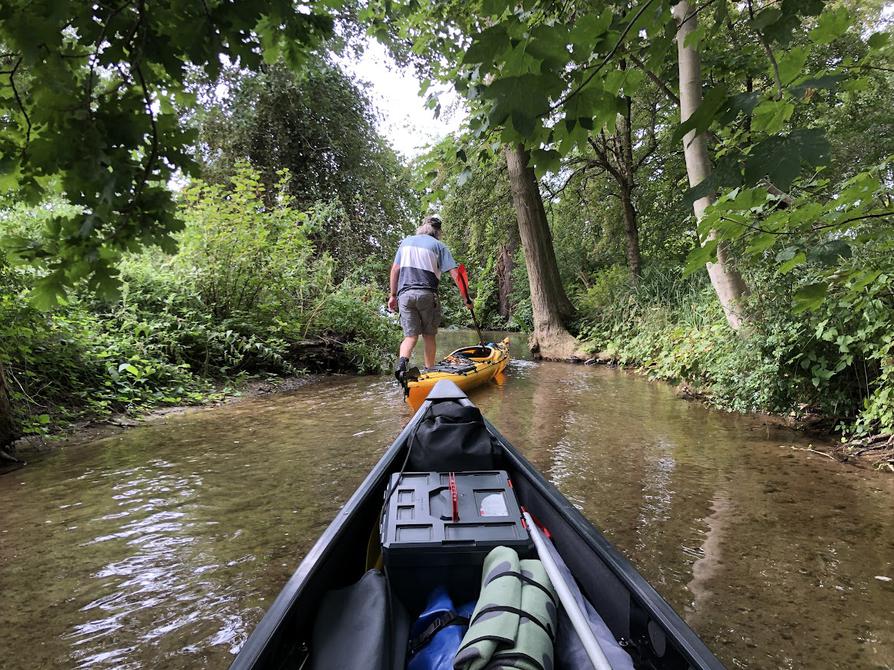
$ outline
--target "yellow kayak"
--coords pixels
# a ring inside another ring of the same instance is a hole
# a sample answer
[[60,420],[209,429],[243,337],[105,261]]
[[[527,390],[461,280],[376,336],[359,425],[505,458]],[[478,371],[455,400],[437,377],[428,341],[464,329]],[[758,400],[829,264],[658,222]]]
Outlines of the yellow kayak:
[[446,379],[451,380],[465,392],[495,378],[507,366],[509,359],[509,337],[496,344],[492,343],[461,348],[456,350],[432,367],[421,370],[418,375],[408,379],[406,390],[407,401],[413,408],[418,407],[423,403],[431,389],[438,381]]

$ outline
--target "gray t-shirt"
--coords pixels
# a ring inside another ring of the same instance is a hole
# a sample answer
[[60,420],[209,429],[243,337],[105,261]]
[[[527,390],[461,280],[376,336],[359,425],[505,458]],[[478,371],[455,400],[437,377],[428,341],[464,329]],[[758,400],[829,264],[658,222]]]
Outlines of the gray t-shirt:
[[398,285],[398,295],[406,290],[419,289],[437,291],[441,273],[450,271],[458,266],[447,247],[437,239],[429,235],[413,235],[405,238],[401,243],[395,256],[394,263],[400,266]]

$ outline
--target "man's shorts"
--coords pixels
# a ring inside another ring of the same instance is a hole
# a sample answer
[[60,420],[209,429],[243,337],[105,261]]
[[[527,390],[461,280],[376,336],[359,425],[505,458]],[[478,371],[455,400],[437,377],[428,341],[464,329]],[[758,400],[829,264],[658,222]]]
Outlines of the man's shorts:
[[417,289],[403,291],[398,298],[398,305],[401,325],[405,336],[436,335],[441,319],[441,312],[437,294],[429,290]]

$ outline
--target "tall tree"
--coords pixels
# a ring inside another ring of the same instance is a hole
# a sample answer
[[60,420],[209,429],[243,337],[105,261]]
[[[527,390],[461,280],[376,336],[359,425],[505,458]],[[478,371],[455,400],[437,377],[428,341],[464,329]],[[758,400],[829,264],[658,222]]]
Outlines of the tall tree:
[[[448,137],[423,157],[424,173],[418,177],[420,182],[439,192],[435,199],[441,202],[443,219],[450,224],[445,227],[445,240],[458,258],[463,258],[471,273],[471,279],[476,286],[476,312],[485,323],[500,323],[492,317],[497,314],[505,324],[513,317],[513,272],[520,243],[517,220],[512,200],[505,159],[502,155],[489,153],[480,160],[472,171],[457,155],[458,141]],[[463,175],[462,184],[455,177],[458,173]]]
[[[688,44],[687,39],[697,28],[698,17],[690,12],[688,1],[682,0],[672,10],[678,26],[676,36],[678,56],[681,123],[686,123],[696,112],[702,103],[702,86],[700,56],[697,48]],[[733,263],[728,242],[722,240],[718,241],[716,230],[709,230],[704,240],[716,243],[716,261],[707,263],[707,270],[730,327],[739,331],[744,321],[741,305],[742,298],[747,294],[747,286]],[[694,129],[684,135],[683,142],[685,159],[690,187],[696,187],[710,179],[712,167],[708,152],[705,132]],[[696,200],[693,206],[697,221],[701,221],[708,206],[715,202],[716,196],[713,191]]]
[[508,240],[499,247],[496,268],[498,295],[498,303],[497,307],[499,315],[505,320],[511,317],[511,298],[513,291],[513,272],[515,264],[515,257],[520,241],[517,227],[513,227],[509,232]]
[[318,250],[331,252],[345,271],[368,265],[371,260],[389,264],[395,245],[415,221],[418,208],[406,169],[375,127],[375,108],[360,86],[334,64],[322,58],[295,72],[280,62],[255,75],[233,68],[226,71],[221,82],[212,82],[206,89],[227,89],[228,96],[196,117],[203,158],[202,173],[208,179],[226,184],[239,161],[248,159],[259,171],[272,198],[284,167],[292,176],[287,188],[299,207],[307,209],[320,202],[339,204],[337,215],[326,217],[323,228],[312,233]]
[[643,137],[637,142],[634,136],[633,100],[628,94],[622,98],[622,111],[617,116],[613,132],[603,128],[591,134],[588,140],[594,154],[592,158],[584,159],[586,165],[591,165],[609,174],[616,185],[615,192],[620,202],[624,227],[626,259],[632,282],[636,286],[642,274],[642,265],[637,206],[635,202],[635,194],[637,187],[637,176],[658,147],[656,128],[658,122],[657,113],[657,103],[653,100],[644,100],[648,113],[641,125]]
[[6,384],[6,380],[3,363],[0,360],[0,448],[4,447],[12,443],[18,436],[13,417],[11,404]]
[[504,149],[519,230],[527,266],[534,322],[534,331],[530,343],[532,351],[545,358],[566,359],[578,356],[579,345],[576,340],[568,331],[565,324],[573,313],[573,308],[566,294],[559,275],[552,239],[538,184],[533,169],[529,163],[529,154],[522,144]]

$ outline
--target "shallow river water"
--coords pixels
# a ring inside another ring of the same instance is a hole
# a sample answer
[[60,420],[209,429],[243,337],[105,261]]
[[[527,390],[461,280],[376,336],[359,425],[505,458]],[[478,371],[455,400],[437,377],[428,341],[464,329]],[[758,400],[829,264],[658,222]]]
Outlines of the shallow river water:
[[[177,415],[85,445],[62,449],[23,469],[0,477],[0,668],[225,668],[299,561],[411,414],[389,378],[337,376],[313,379],[292,393],[248,399],[218,408]],[[471,396],[492,422],[609,537],[730,668],[894,668],[894,477],[840,465],[815,454],[789,448],[809,444],[795,433],[766,426],[761,419],[721,413],[675,397],[672,389],[616,370],[514,360],[503,385],[480,389]],[[468,343],[469,333],[451,333],[440,348]]]

